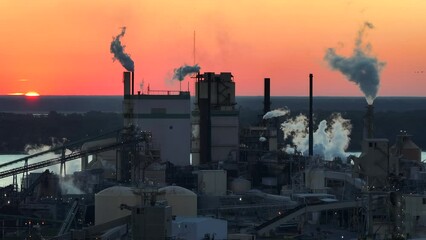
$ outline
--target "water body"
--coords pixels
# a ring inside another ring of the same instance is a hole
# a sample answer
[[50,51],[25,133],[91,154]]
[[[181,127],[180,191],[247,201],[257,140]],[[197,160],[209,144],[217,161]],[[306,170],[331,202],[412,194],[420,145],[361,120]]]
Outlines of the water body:
[[[66,163],[66,170],[68,174],[72,174],[75,171],[81,170],[81,159],[76,159]],[[15,160],[26,156],[28,155],[0,155],[0,164],[6,163],[10,161]],[[48,169],[48,170],[58,174],[60,173],[60,164],[55,165],[36,170],[31,172],[42,172]],[[34,158],[29,161],[29,164],[39,161],[44,160],[55,157],[60,155],[50,154],[46,154],[46,156]],[[6,178],[0,179],[0,187],[4,187],[12,183],[12,177],[8,177]],[[23,162],[6,167],[6,168],[0,170],[2,171],[21,166],[23,166]],[[359,156],[361,152],[347,152],[347,156],[352,155]],[[426,152],[422,152],[421,158],[424,163],[426,160]],[[18,177],[18,185],[20,185],[22,177],[22,173]]]
[[[81,159],[76,159],[66,163],[66,170],[67,174],[72,174],[73,172],[81,170]],[[0,155],[0,165],[26,156],[28,155]],[[33,158],[29,160],[28,164],[34,163],[40,161],[46,160],[60,156],[52,153],[50,153],[43,156]],[[30,172],[43,172],[48,169],[49,171],[53,171],[54,173],[59,174],[60,172],[60,164],[54,165],[39,169]],[[13,176],[1,179],[0,180],[0,187],[4,187],[13,183]],[[0,169],[0,171],[4,171],[10,169],[22,166],[24,165],[24,162],[20,162]],[[22,174],[17,175],[18,185],[21,186]]]

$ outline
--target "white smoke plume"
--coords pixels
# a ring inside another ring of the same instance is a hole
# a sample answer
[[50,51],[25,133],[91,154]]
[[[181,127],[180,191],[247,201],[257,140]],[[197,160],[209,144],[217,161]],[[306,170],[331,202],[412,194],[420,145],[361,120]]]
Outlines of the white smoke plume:
[[[47,151],[55,147],[56,146],[42,145],[33,145],[27,144],[24,149],[27,154],[30,155],[36,154],[42,152]],[[51,152],[44,154],[34,158],[31,158],[28,163],[31,164],[37,162],[56,158],[61,156],[61,152]],[[69,161],[65,163],[66,171],[68,174],[77,171],[81,171],[81,159],[76,159],[72,161]],[[47,170],[49,170],[57,174],[61,173],[60,172],[60,164],[56,164],[56,165],[46,167],[42,169],[38,170],[34,170],[34,172],[41,172]],[[72,153],[72,151],[68,149],[65,150],[65,155],[68,155]]]
[[[331,160],[337,157],[344,159],[346,155],[345,153],[350,141],[350,134],[352,126],[349,120],[345,119],[339,114],[334,114],[328,123],[327,120],[322,120],[319,124],[317,129],[314,133],[314,138],[313,149],[314,155],[319,155],[323,157],[327,160]],[[291,137],[293,145],[298,149],[296,150],[300,152],[304,155],[307,155],[309,150],[308,121],[307,117],[302,114],[294,118],[288,120],[281,124],[281,128],[284,133],[284,139]],[[287,145],[286,150],[289,153],[294,152],[296,149]]]
[[192,138],[197,138],[199,137],[199,133],[200,129],[199,130],[199,125],[192,125]]
[[366,21],[358,33],[355,43],[352,56],[346,57],[336,54],[336,50],[332,48],[327,49],[324,59],[328,62],[329,66],[334,70],[338,70],[351,81],[358,85],[361,90],[364,94],[368,104],[372,104],[377,95],[380,83],[380,71],[385,66],[385,62],[380,62],[377,58],[370,55],[371,49],[371,45],[367,44],[364,48],[363,43],[363,36],[366,29],[374,29],[374,25]]
[[47,151],[51,149],[51,146],[47,145],[34,145],[28,144],[24,147],[24,151],[28,154],[30,155],[35,154],[41,152]]
[[110,48],[110,52],[114,55],[113,60],[118,60],[124,68],[128,71],[134,71],[134,63],[130,56],[126,53],[124,51],[125,47],[126,46],[121,44],[121,40],[119,39],[125,35],[126,27],[122,27],[122,29],[121,33],[114,37],[113,36],[113,40],[111,43]]
[[185,77],[189,74],[193,73],[197,73],[199,72],[201,68],[196,63],[194,66],[190,66],[185,64],[185,65],[178,68],[174,69],[173,79],[180,80],[178,81],[183,81]]
[[75,185],[73,181],[73,178],[60,178],[59,185],[60,183],[61,193],[64,194],[83,194],[85,193],[76,186]]
[[290,113],[290,111],[286,108],[278,108],[280,109],[276,109],[268,112],[263,116],[263,119],[268,119],[276,117],[284,116]]

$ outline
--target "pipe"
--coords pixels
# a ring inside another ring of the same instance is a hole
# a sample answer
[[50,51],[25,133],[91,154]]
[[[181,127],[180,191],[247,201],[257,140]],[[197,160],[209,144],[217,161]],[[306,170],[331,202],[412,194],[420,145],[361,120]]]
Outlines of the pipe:
[[309,74],[309,156],[313,156],[313,74]]
[[131,74],[132,77],[131,82],[131,95],[134,95],[134,71],[132,71]]

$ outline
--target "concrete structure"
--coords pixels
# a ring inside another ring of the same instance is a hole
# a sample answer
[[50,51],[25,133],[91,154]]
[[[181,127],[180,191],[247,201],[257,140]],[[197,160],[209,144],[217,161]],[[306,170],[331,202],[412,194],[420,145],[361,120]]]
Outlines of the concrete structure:
[[170,206],[163,206],[148,206],[136,207],[132,209],[132,239],[145,240],[159,240],[170,239],[172,232],[172,212]]
[[172,237],[175,237],[177,239],[227,239],[227,221],[218,219],[203,217],[194,218],[180,217],[176,217],[172,224]]
[[421,150],[411,139],[412,136],[405,133],[397,136],[396,144],[391,147],[391,153],[395,155],[395,156],[399,156],[407,160],[411,160],[419,162],[422,160],[421,157]]
[[129,92],[130,87],[125,85],[131,82],[125,79],[130,77],[125,74],[124,98],[123,104],[124,124],[125,126],[133,124],[139,127],[141,131],[152,132],[152,141],[153,147],[160,149],[161,159],[163,162],[168,161],[176,165],[183,166],[190,164],[190,141],[191,133],[190,110],[190,96],[189,92],[175,91],[160,91],[150,90],[145,94],[141,94],[140,92],[136,95]]
[[190,97],[189,92],[179,92],[179,95],[142,95],[132,96],[134,103],[134,123],[143,131],[150,131],[152,134],[153,144],[158,146],[160,150],[161,158],[163,162],[168,161],[176,165],[182,166],[189,165],[190,153],[190,136],[191,132],[190,113]]
[[160,197],[159,195],[158,200],[162,199],[166,200],[168,205],[172,207],[172,215],[175,216],[197,217],[197,195],[193,192],[185,188],[177,186],[168,186],[159,189]]
[[198,192],[201,194],[217,196],[221,196],[226,194],[227,186],[227,178],[226,171],[224,170],[200,170],[198,173]]
[[[107,179],[116,179],[117,154],[117,150],[111,150],[103,152],[81,158],[81,169],[83,170],[97,168],[102,168],[104,171],[103,177]],[[108,145],[113,144],[117,142],[117,138],[108,138],[106,139],[87,142],[82,145],[81,150],[86,151],[93,149],[99,148]]]
[[121,210],[120,207],[121,204],[125,204],[129,206],[136,206],[141,201],[139,196],[134,194],[131,188],[127,187],[118,186],[114,186],[103,190],[96,194],[95,195],[95,225],[99,225],[122,217],[127,216],[131,214],[129,211]]
[[197,81],[195,85],[195,108],[192,114],[193,135],[192,140],[192,157],[194,165],[201,164],[207,164],[221,161],[238,159],[239,139],[239,120],[238,122],[239,111],[235,107],[235,84],[231,73],[224,73],[216,74],[212,72],[202,73],[197,75]]
[[389,144],[387,139],[371,139],[367,138],[363,140],[362,147],[362,153],[359,158],[354,159],[354,168],[353,172],[355,178],[360,178],[367,182],[368,188],[379,188],[383,187],[387,185],[387,179],[390,173],[396,175],[399,173],[399,166],[398,159],[390,156],[389,149]]
[[426,195],[402,195],[403,203],[402,208],[403,218],[403,223],[405,234],[410,233],[411,237],[416,237],[425,236],[426,232]]

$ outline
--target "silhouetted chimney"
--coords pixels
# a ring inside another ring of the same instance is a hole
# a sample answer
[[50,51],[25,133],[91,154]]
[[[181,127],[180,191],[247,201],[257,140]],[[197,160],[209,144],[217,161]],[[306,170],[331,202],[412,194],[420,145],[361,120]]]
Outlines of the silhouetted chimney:
[[264,78],[264,105],[263,114],[265,114],[270,111],[271,104],[270,99],[270,78]]
[[313,156],[313,74],[309,74],[309,156]]

